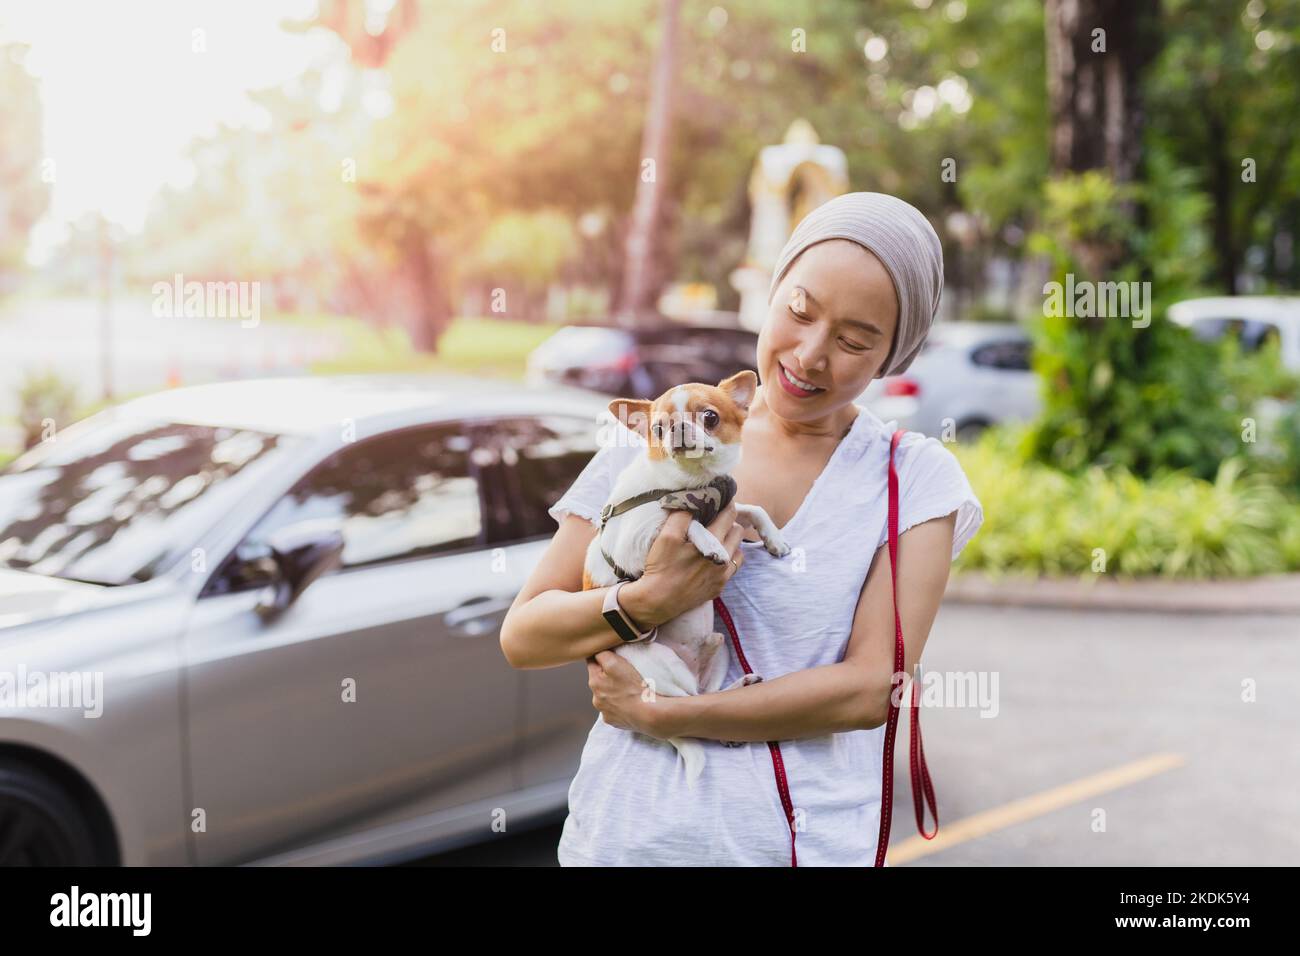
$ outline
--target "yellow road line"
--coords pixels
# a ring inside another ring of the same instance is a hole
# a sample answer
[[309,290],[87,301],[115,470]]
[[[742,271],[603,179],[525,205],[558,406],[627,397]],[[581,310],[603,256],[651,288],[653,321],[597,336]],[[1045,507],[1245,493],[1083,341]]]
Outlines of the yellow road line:
[[[904,864],[923,856],[942,851],[958,844],[1042,815],[1097,794],[1116,789],[1186,764],[1184,755],[1173,753],[1161,753],[1119,766],[973,815],[951,823],[941,823],[937,835],[931,841],[915,835],[889,848],[886,858],[891,866]],[[914,824],[914,815],[902,816],[899,812],[903,805],[896,802],[892,827],[896,828],[904,821]]]

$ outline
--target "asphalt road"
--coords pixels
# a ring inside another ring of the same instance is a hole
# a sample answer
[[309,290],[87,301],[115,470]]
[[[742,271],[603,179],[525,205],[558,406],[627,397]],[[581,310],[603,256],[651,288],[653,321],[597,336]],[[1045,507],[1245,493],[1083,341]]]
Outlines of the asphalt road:
[[[985,675],[985,689],[997,693],[958,708],[955,696],[922,711],[923,744],[938,799],[940,834],[933,842],[917,836],[909,779],[906,712],[897,729],[891,865],[941,866],[1150,865],[1282,866],[1300,864],[1300,693],[1300,617],[1082,612],[944,604],[925,654],[930,673]],[[555,865],[560,824],[418,861],[416,865]]]

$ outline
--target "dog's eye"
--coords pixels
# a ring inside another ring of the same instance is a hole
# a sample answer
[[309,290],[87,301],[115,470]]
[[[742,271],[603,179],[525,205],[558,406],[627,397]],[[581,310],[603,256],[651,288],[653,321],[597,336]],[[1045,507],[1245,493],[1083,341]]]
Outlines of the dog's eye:
[[719,422],[719,416],[716,411],[709,409],[703,413],[702,419],[706,428],[711,429],[715,427]]
[[652,427],[651,431],[653,436],[657,440],[662,440],[663,436],[663,425],[657,421]]

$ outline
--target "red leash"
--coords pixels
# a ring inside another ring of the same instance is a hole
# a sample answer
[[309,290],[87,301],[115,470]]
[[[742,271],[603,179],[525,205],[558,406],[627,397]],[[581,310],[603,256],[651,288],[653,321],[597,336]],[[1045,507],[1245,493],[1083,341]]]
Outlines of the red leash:
[[[927,841],[938,834],[936,798],[922,747],[916,684],[912,681],[910,737],[910,770],[918,831]],[[897,601],[898,531],[898,478],[895,468],[895,450],[905,430],[899,429],[893,433],[891,440],[888,481],[889,502],[888,519],[888,539],[894,600],[895,634],[895,661],[891,689],[901,685],[905,672],[904,641]],[[893,751],[899,708],[891,690],[885,737],[882,782],[882,804],[875,866],[883,867],[888,844],[892,811],[893,767]],[[794,811],[779,745],[776,741],[768,741],[776,783],[791,834],[791,867],[797,867]],[[713,600],[715,608],[728,630],[737,659],[746,674],[753,673],[744,654],[731,616],[722,599],[718,597]],[[925,833],[922,792],[935,820],[934,833]]]
[[[797,867],[797,858],[795,848],[795,818],[779,744],[769,740],[768,744],[773,764],[776,783],[791,835],[791,867]],[[753,672],[744,654],[732,618],[721,597],[715,597],[714,606],[728,630],[736,656],[746,675]]]

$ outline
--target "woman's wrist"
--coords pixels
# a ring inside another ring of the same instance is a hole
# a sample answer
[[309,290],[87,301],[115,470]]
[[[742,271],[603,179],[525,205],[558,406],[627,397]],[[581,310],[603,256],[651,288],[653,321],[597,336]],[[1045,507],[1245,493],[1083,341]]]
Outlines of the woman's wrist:
[[682,706],[689,706],[690,697],[673,697],[656,694],[647,705],[647,732],[658,739],[666,739],[681,736],[682,716]]
[[643,632],[660,625],[670,618],[662,615],[662,609],[651,593],[645,575],[624,585],[618,595],[619,605],[632,620],[637,629]]

